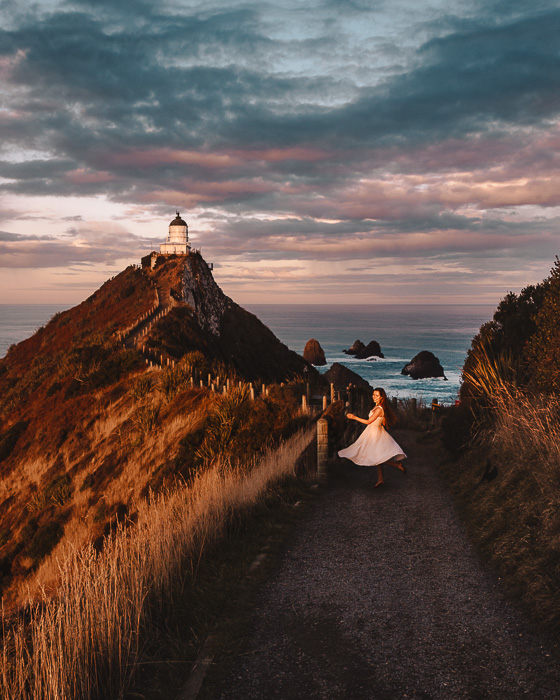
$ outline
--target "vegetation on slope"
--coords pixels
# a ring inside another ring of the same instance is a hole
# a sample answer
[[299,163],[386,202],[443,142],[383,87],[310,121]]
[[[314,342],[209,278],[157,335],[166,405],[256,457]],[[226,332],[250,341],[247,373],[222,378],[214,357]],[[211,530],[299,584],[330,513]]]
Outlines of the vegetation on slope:
[[462,406],[450,411],[444,422],[444,442],[459,461],[449,461],[444,468],[475,540],[503,577],[512,593],[523,600],[537,620],[555,630],[560,629],[560,607],[558,593],[560,589],[560,388],[560,263],[557,259],[549,278],[539,285],[523,290],[519,296],[510,293],[501,303],[492,321],[484,325],[473,341],[463,373]]
[[314,430],[307,428],[256,460],[239,461],[237,468],[219,461],[187,483],[137,503],[133,518],[129,517],[107,538],[101,552],[92,546],[70,551],[62,561],[57,595],[43,597],[3,628],[3,654],[0,658],[0,694],[6,699],[89,700],[122,697],[134,686],[146,660],[145,654],[155,643],[154,635],[162,633],[162,620],[167,620],[166,634],[180,636],[173,623],[180,619],[193,626],[193,637],[205,631],[200,624],[205,612],[191,607],[197,596],[197,570],[205,553],[252,512],[282,480],[295,475],[300,455],[313,440]]
[[[129,268],[103,286],[84,303],[56,316],[33,336],[12,348],[0,363],[0,590],[7,608],[19,604],[30,586],[55,584],[58,575],[56,560],[69,547],[92,543],[98,550],[119,521],[133,517],[134,504],[152,492],[179,481],[188,481],[218,461],[235,466],[241,457],[256,455],[298,429],[302,423],[297,400],[290,386],[271,386],[268,395],[251,403],[242,371],[245,360],[239,356],[252,344],[252,378],[259,376],[255,354],[261,346],[275,358],[267,379],[283,380],[306,363],[282,345],[262,323],[235,305],[219,290],[201,256],[194,255],[187,266],[183,257],[166,260],[153,271]],[[174,302],[175,308],[154,323],[144,342],[177,361],[175,367],[148,372],[145,360],[131,341],[123,348],[117,336],[153,308],[159,300],[162,308]],[[206,378],[209,373],[242,388],[221,396],[190,383],[194,371]],[[208,320],[229,308],[231,318],[222,319],[225,331],[208,326]],[[260,365],[266,365],[266,353],[260,358]],[[235,333],[243,338],[235,346]],[[192,304],[180,300],[187,296]]]

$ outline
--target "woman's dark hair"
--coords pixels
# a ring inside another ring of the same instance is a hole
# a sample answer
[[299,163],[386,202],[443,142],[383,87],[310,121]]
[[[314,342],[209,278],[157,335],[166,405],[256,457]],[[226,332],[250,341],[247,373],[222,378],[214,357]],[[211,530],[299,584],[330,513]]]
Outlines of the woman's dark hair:
[[385,424],[387,427],[391,427],[397,424],[398,419],[396,415],[392,409],[389,403],[386,393],[384,389],[379,387],[377,387],[372,391],[376,391],[380,393],[381,397],[380,405],[384,412],[385,420]]

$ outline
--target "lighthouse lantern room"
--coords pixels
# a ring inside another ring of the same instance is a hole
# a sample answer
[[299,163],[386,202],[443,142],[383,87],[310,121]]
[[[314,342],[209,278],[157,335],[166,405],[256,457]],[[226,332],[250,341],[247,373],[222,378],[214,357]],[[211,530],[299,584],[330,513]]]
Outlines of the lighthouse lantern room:
[[184,255],[188,254],[190,249],[190,245],[188,241],[188,227],[185,221],[180,216],[180,214],[177,210],[175,219],[170,223],[168,235],[166,242],[160,245],[160,254],[165,255],[175,254]]

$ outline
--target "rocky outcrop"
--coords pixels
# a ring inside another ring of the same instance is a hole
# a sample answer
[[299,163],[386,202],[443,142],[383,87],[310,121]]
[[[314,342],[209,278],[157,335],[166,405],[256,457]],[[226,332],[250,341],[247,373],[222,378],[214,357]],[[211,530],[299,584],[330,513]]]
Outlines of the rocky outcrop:
[[359,352],[365,349],[365,345],[361,340],[357,339],[352,346],[348,349],[347,350],[343,350],[344,353],[350,355],[355,355]]
[[384,358],[384,355],[381,351],[380,344],[374,340],[370,341],[367,346],[360,340],[356,340],[352,346],[352,347],[347,350],[343,350],[344,354],[353,355],[357,359],[367,359],[371,357],[375,357]]
[[438,358],[434,354],[429,351],[421,351],[412,359],[410,363],[406,364],[401,371],[401,374],[409,376],[413,379],[438,378],[446,379],[443,368],[440,363]]
[[335,362],[332,366],[323,376],[329,384],[332,383],[336,389],[344,389],[351,384],[362,389],[370,391],[372,389],[371,385],[358,374],[341,364]]
[[355,355],[356,359],[366,359],[374,357],[384,358],[384,354],[381,351],[380,344],[376,341],[373,340],[362,350]]
[[219,337],[221,321],[226,311],[234,303],[222,291],[215,281],[208,265],[199,254],[191,254],[186,259],[182,282],[182,301],[189,305],[194,311],[199,324],[205,330]]
[[303,356],[306,361],[315,366],[323,366],[327,364],[324,352],[318,340],[314,339],[310,339],[306,344],[304,349]]

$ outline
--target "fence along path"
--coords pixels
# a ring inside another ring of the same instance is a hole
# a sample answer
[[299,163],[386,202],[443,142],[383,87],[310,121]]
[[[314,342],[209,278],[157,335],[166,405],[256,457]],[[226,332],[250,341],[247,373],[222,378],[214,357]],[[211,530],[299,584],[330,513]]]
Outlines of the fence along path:
[[117,334],[117,340],[123,344],[123,346],[136,349],[142,349],[142,338],[147,335],[154,324],[165,315],[167,315],[176,304],[175,300],[164,290],[159,288],[157,283],[151,279],[150,280],[155,296],[155,301],[151,309],[143,314],[130,326]]
[[[151,309],[142,315],[130,326],[117,334],[117,340],[124,347],[140,351],[144,357],[146,365],[151,369],[175,368],[178,363],[175,359],[146,347],[145,340],[153,326],[179,304],[169,293],[168,289],[160,289],[155,281],[149,280],[153,286],[155,295],[155,302]],[[316,413],[326,409],[328,405],[342,398],[346,400],[351,410],[357,410],[358,406],[363,408],[365,396],[351,385],[337,388],[331,383],[329,387],[312,387],[309,382],[302,384],[301,401],[303,411]],[[235,382],[228,378],[214,377],[210,374],[203,376],[195,369],[191,378],[191,386],[207,387],[216,393],[226,393],[236,386],[240,387],[245,383],[241,381]],[[252,400],[259,395],[267,396],[269,389],[264,383],[256,387],[250,382],[249,387]]]
[[[149,278],[156,298],[151,309],[140,316],[131,326],[117,333],[117,340],[124,347],[137,350],[141,352],[149,369],[174,368],[178,362],[174,359],[145,346],[145,341],[152,327],[179,304],[172,296],[168,288]],[[318,413],[336,401],[344,399],[349,410],[364,412],[367,399],[365,393],[351,384],[345,387],[335,385],[331,383],[329,387],[312,387],[308,381],[302,385],[301,398],[302,411],[308,413]],[[227,378],[214,377],[210,374],[204,377],[195,369],[191,378],[191,386],[207,387],[216,393],[227,393],[235,386],[242,386],[243,382],[236,383]],[[258,395],[267,396],[269,388],[264,384],[257,388],[251,382],[249,388],[252,400]],[[392,400],[396,409],[396,399]]]

